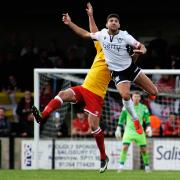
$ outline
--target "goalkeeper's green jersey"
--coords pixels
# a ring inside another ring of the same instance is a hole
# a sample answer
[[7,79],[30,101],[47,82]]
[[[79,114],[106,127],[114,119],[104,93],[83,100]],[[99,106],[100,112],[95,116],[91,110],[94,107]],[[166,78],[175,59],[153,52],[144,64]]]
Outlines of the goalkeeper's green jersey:
[[[123,124],[127,124],[125,126],[125,131],[127,132],[131,131],[129,132],[135,131],[136,133],[135,127],[134,129],[134,124],[131,116],[125,108],[123,107],[119,118],[118,125],[123,126],[125,125]],[[137,104],[139,105],[134,105],[135,110],[138,116],[139,120],[142,126],[143,122],[145,122],[147,126],[148,125],[150,124],[149,111],[146,105],[145,105],[141,103]]]

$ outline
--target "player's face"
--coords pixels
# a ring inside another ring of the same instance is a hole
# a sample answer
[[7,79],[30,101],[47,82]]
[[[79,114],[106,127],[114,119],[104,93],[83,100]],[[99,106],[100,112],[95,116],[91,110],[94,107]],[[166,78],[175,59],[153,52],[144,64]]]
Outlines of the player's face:
[[142,97],[138,94],[133,94],[132,99],[134,103],[134,104],[138,104],[140,102],[141,98]]
[[111,31],[116,31],[120,28],[120,24],[118,19],[115,17],[111,17],[113,18],[109,18],[106,24],[106,27]]

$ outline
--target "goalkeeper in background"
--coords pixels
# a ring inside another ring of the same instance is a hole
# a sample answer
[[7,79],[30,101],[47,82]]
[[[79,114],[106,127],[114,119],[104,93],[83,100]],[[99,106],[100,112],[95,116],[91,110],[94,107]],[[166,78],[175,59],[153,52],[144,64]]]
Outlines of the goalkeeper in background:
[[[150,171],[149,161],[149,155],[147,151],[146,133],[150,138],[152,135],[152,130],[150,126],[149,110],[148,110],[147,106],[141,103],[140,104],[141,97],[140,93],[137,91],[133,93],[132,98],[134,104],[135,110],[138,115],[141,125],[143,125],[144,120],[146,124],[146,131],[142,134],[138,134],[135,129],[133,123],[132,118],[126,109],[123,107],[122,111],[119,118],[118,125],[115,132],[115,135],[117,139],[120,139],[122,137],[122,144],[123,144],[122,147],[120,155],[118,170],[118,172],[121,172],[124,168],[124,166],[126,159],[129,146],[133,140],[140,148],[140,152],[145,166],[145,171],[148,172]],[[122,128],[123,130],[124,126],[125,124],[125,128],[124,132],[123,137],[122,136]]]

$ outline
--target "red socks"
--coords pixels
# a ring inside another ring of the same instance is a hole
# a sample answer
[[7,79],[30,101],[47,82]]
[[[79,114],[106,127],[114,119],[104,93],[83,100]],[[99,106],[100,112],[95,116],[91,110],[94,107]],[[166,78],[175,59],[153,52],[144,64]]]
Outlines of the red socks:
[[42,113],[42,117],[43,119],[48,117],[50,114],[51,113],[57,109],[60,108],[63,102],[61,98],[58,96],[55,97],[55,98],[50,101],[44,109]]
[[153,95],[149,95],[149,99],[151,100],[155,100],[156,98],[157,97]]
[[101,129],[99,128],[91,133],[93,134],[93,135],[95,139],[100,152],[100,158],[101,160],[105,160],[106,158],[105,148],[104,141],[104,135]]

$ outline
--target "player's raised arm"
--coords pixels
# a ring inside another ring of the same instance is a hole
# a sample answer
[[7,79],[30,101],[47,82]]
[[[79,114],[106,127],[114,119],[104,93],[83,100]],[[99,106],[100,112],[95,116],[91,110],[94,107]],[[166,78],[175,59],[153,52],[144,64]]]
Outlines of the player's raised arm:
[[66,14],[63,14],[62,20],[64,23],[65,24],[71,28],[75,33],[83,38],[88,39],[90,39],[91,38],[90,33],[82,28],[81,28],[71,21],[71,19],[69,15],[67,14],[69,13],[64,13]]
[[90,32],[93,33],[97,32],[98,30],[98,28],[95,22],[93,14],[93,8],[90,2],[88,2],[87,5],[86,11],[89,18],[89,24]]

